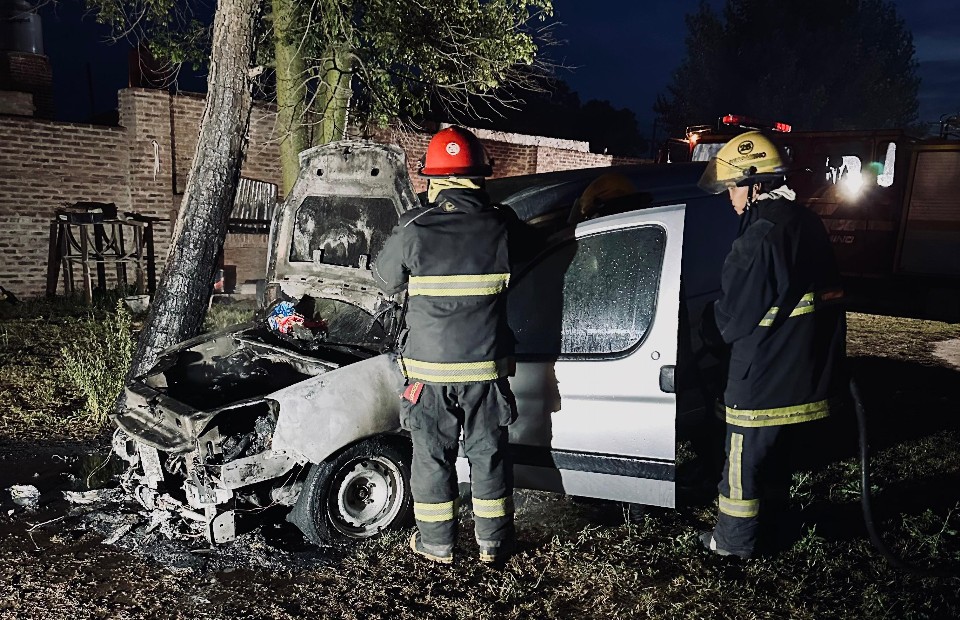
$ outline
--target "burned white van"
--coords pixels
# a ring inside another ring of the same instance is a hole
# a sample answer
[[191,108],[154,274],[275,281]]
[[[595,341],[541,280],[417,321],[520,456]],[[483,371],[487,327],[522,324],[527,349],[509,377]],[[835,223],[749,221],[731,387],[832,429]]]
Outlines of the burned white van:
[[[166,350],[152,370],[127,385],[125,409],[116,416],[115,450],[131,464],[123,482],[148,509],[168,509],[201,525],[211,543],[233,539],[237,508],[281,504],[291,507],[290,519],[316,544],[366,538],[412,521],[409,479],[410,440],[398,425],[402,378],[392,355],[394,336],[402,319],[403,298],[385,299],[373,282],[370,266],[401,213],[421,205],[412,188],[402,150],[369,142],[345,141],[303,152],[300,178],[272,223],[263,319],[197,338]],[[719,292],[720,266],[736,230],[736,217],[724,197],[706,196],[695,187],[703,164],[618,167],[641,191],[588,221],[567,226],[569,207],[591,181],[609,169],[591,169],[494,180],[487,186],[492,198],[541,231],[548,240],[523,264],[514,265],[508,297],[509,322],[516,338],[516,371],[510,378],[520,416],[509,432],[517,487],[668,507],[674,506],[677,432],[708,409],[710,369],[695,364],[692,320]],[[284,333],[265,316],[278,300],[287,300],[305,320]],[[465,458],[458,465],[461,482],[470,479]]]

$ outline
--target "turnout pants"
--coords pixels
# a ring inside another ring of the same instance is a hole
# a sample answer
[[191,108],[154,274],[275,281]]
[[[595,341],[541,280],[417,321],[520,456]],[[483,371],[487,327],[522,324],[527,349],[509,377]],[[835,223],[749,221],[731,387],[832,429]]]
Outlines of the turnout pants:
[[513,538],[513,477],[511,464],[507,460],[507,427],[516,417],[516,406],[506,378],[491,382],[451,384],[424,384],[416,404],[404,399],[401,414],[401,425],[412,433],[413,445],[411,480],[415,518],[424,545],[436,553],[444,554],[452,550],[456,540],[458,487],[455,465],[461,428],[464,436],[464,451],[470,465],[475,532],[478,543],[494,548]]
[[719,488],[719,513],[713,536],[718,547],[744,557],[755,556],[758,540],[769,534],[778,523],[772,522],[765,523],[761,532],[761,507],[764,514],[764,519],[774,521],[786,515],[792,474],[797,469],[813,462],[812,447],[821,443],[824,439],[809,441],[815,433],[824,431],[824,420],[794,424],[759,427],[742,427],[727,423],[725,444],[726,460]]

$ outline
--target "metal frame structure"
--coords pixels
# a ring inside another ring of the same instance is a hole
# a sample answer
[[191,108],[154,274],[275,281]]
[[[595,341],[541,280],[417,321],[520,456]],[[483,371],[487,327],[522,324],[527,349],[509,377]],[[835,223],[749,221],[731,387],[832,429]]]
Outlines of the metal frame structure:
[[73,295],[81,288],[86,303],[92,303],[94,271],[96,275],[96,285],[101,291],[107,288],[107,265],[112,264],[116,271],[116,284],[121,287],[128,286],[128,265],[134,269],[134,286],[138,294],[148,293],[152,295],[156,289],[156,277],[153,224],[160,219],[132,213],[118,213],[113,203],[95,203],[85,202],[57,212],[50,226],[50,235],[46,293],[48,297],[55,296],[61,271],[63,276],[64,294]]

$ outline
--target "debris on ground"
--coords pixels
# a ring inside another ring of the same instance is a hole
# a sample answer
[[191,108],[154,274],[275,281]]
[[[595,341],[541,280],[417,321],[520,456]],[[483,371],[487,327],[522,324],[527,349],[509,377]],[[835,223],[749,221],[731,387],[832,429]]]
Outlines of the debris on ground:
[[29,509],[33,509],[37,507],[39,501],[40,493],[36,486],[30,485],[14,485],[8,488],[12,499],[15,504]]
[[104,501],[107,497],[116,493],[119,489],[97,489],[88,491],[63,491],[64,500],[72,504],[91,504],[100,501]]
[[115,544],[118,540],[128,533],[129,533],[133,526],[132,524],[126,524],[116,529],[108,538],[103,540],[103,544],[107,545],[111,545]]

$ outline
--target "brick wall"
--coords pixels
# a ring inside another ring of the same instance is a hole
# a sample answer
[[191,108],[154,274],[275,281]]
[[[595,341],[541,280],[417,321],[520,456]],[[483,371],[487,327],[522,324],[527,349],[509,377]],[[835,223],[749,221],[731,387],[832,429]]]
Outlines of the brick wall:
[[35,116],[35,107],[33,103],[33,94],[25,92],[0,91],[0,115],[10,115],[31,116]]
[[493,160],[494,168],[493,178],[511,176],[517,176],[531,174],[536,172],[537,151],[539,147],[527,145],[520,145],[501,142],[495,142],[488,140],[481,140],[488,155]]
[[608,155],[574,151],[549,147],[539,147],[537,154],[535,172],[539,173],[590,167],[603,167],[610,166],[612,157]]
[[[0,115],[0,284],[21,296],[41,295],[45,288],[49,226],[55,210],[80,201],[115,202],[118,208],[160,218],[155,231],[158,274],[167,255],[172,228],[197,143],[204,102],[203,96],[137,88],[122,90],[119,97],[120,127],[102,127]],[[476,131],[495,163],[495,177],[595,166],[611,166],[612,157],[590,153],[586,143],[483,131]],[[273,106],[257,104],[252,114],[247,153],[241,175],[280,185],[279,147],[274,127],[276,111]],[[267,236],[230,234],[224,244],[224,264],[237,266],[237,283],[264,277]],[[424,191],[427,182],[416,174],[417,163],[433,134],[390,129],[380,132],[375,139],[397,143],[407,152],[408,166],[416,191]]]
[[20,295],[32,296],[42,293],[45,287],[50,222],[56,210],[79,201],[115,202],[120,209],[130,209],[130,193],[127,180],[128,162],[125,151],[126,133],[123,129],[31,119],[0,117],[0,243],[0,284]]
[[654,159],[636,157],[616,156],[612,156],[610,162],[610,166],[635,165],[650,164],[654,163]]
[[34,115],[40,118],[52,118],[54,114],[52,91],[52,75],[49,59],[43,55],[11,51],[0,52],[0,90],[25,92],[32,94],[35,108]]
[[263,235],[228,234],[224,246],[224,265],[232,265],[236,267],[237,281],[238,288],[245,281],[263,278],[266,272],[267,250],[267,237]]
[[[197,145],[205,97],[194,94],[183,94],[173,97],[165,94],[171,101],[167,121],[167,131],[173,135],[173,166],[170,182],[173,194],[174,216],[179,206]],[[241,174],[245,177],[275,184],[282,190],[279,145],[274,133],[276,110],[275,106],[257,103],[253,108],[248,134],[249,140]],[[229,234],[225,240],[223,261],[225,265],[236,265],[238,286],[246,280],[262,278],[265,273],[267,244],[266,236]]]

